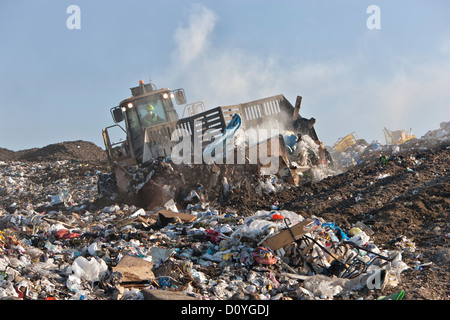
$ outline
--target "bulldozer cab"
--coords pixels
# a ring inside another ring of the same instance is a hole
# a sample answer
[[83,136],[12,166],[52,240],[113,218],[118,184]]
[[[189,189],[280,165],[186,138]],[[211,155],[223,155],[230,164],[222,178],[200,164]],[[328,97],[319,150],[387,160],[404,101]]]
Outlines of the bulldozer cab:
[[[183,89],[179,89],[172,91],[166,88],[157,90],[152,84],[145,84],[141,81],[139,86],[131,89],[133,96],[122,101],[118,106],[111,109],[111,114],[116,125],[108,127],[103,130],[103,136],[106,149],[110,162],[119,161],[127,164],[142,163],[144,143],[144,137],[146,128],[178,120],[179,118],[174,106],[172,98],[176,100],[177,104],[181,104],[186,103],[186,101]],[[119,127],[126,136],[126,141],[122,141],[117,143],[111,143],[109,132],[115,127]]]

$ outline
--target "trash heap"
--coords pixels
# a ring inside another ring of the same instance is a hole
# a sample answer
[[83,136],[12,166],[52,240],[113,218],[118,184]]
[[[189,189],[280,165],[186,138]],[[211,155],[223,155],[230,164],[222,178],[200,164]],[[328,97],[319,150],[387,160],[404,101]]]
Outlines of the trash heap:
[[99,205],[104,199],[95,195],[100,169],[92,165],[64,161],[52,163],[1,162],[0,167],[0,186],[2,191],[0,213],[0,299],[68,300],[198,299],[202,300],[231,299],[349,299],[358,297],[358,292],[366,289],[382,290],[386,286],[396,286],[401,280],[399,274],[408,267],[402,261],[402,250],[414,250],[414,244],[405,239],[397,250],[378,248],[370,239],[370,228],[361,224],[346,230],[315,216],[306,217],[288,210],[260,210],[243,216],[238,210],[225,210],[192,193],[190,206],[181,210],[173,198],[152,211],[132,205],[118,204]]
[[65,160],[64,161],[33,163],[15,161],[11,162],[0,161],[0,205],[11,213],[18,211],[34,210],[38,211],[52,208],[65,207],[73,207],[75,211],[82,210],[84,204],[90,203],[96,199],[98,193],[96,184],[97,182],[97,175],[103,167]]
[[385,146],[379,141],[374,140],[369,145],[363,138],[343,152],[341,152],[334,150],[332,154],[333,159],[336,166],[344,170],[356,165],[370,162],[370,161],[378,158],[382,154],[387,152],[391,152],[391,147]]
[[343,172],[341,166],[334,165],[334,161],[328,149],[324,147],[323,143],[319,141],[314,141],[308,134],[296,135],[288,131],[284,133],[283,138],[287,149],[289,161],[289,165],[291,169],[291,175],[296,174],[295,184],[300,185],[312,181],[319,181],[329,176],[338,174]]
[[[379,243],[369,222],[384,214],[380,202],[375,206],[368,203],[375,189],[360,190],[365,186],[384,187],[397,176],[415,187],[420,176],[426,178],[419,188],[400,187],[399,196],[386,201],[386,209],[402,208],[406,212],[420,209],[413,198],[431,187],[442,188],[447,183],[445,161],[449,146],[443,148],[442,172],[434,172],[435,157],[375,157],[380,166],[366,167],[367,175],[358,170],[323,184],[313,183],[307,184],[308,194],[301,188],[294,189],[279,176],[262,176],[256,166],[196,165],[180,167],[164,159],[138,167],[130,167],[128,172],[133,178],[127,199],[123,199],[113,192],[108,194],[114,182],[107,166],[69,159],[46,162],[0,161],[0,299],[49,300],[128,300],[148,299],[247,300],[358,299],[401,299],[403,292],[385,297],[385,293],[400,285],[404,271],[413,268],[427,268],[426,264],[417,264],[420,255],[415,256],[416,244],[409,237],[396,235],[391,241]],[[344,225],[319,217],[329,205],[338,208],[351,201],[355,206],[366,205],[372,209],[362,216],[365,222],[345,223],[347,216],[358,214],[351,207],[335,216]],[[434,219],[446,223],[446,201],[429,204],[428,212],[435,213]],[[338,189],[333,183],[342,188],[351,183],[353,197],[342,194],[339,198],[331,192]],[[282,204],[272,201],[279,193],[279,201],[302,204],[294,210],[285,210]],[[257,199],[251,205],[243,206],[243,199]],[[445,224],[441,224],[446,235],[439,243],[445,244],[448,238]],[[295,201],[287,198],[296,192]],[[412,148],[421,148],[425,145],[415,144]],[[315,198],[317,206],[309,208]],[[159,200],[148,204],[148,198]],[[271,206],[262,206],[270,201]]]
[[382,144],[380,140],[375,140],[370,143],[363,139],[356,140],[354,144],[348,147],[345,151],[341,152],[332,148],[328,148],[331,152],[334,163],[335,169],[345,170],[353,166],[358,165],[372,163],[376,162],[381,156],[395,155],[404,152],[430,149],[445,145],[450,141],[450,122],[442,122],[439,129],[430,130],[419,139],[415,138],[398,145],[392,145]]
[[425,135],[420,138],[423,140],[437,140],[441,142],[449,141],[450,137],[450,122],[441,122],[440,124],[440,128],[438,129],[433,130],[429,130]]

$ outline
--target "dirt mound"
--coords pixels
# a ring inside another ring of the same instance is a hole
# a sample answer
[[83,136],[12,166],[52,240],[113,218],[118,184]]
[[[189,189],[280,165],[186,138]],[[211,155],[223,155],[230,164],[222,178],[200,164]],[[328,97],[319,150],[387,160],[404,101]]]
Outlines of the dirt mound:
[[73,160],[87,162],[98,162],[102,163],[107,161],[106,155],[103,149],[91,142],[79,140],[75,141],[70,141],[53,144],[40,148],[35,148],[23,150],[15,152],[4,148],[0,148],[0,161],[29,161],[33,162],[52,161]]
[[15,159],[16,158],[16,154],[15,152],[4,148],[0,148],[0,161],[11,161]]

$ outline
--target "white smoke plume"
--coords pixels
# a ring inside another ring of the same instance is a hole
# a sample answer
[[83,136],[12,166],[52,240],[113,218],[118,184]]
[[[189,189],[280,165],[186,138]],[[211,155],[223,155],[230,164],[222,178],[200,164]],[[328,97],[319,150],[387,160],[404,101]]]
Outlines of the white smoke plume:
[[177,48],[174,54],[174,61],[177,61],[179,67],[187,67],[202,55],[208,47],[210,40],[210,36],[214,28],[217,18],[216,14],[214,12],[203,6],[195,5],[192,13],[189,18],[188,25],[177,29],[174,36]]
[[413,128],[413,133],[419,136],[429,130],[439,126],[440,121],[448,121],[448,101],[450,101],[450,72],[450,58],[448,41],[442,45],[442,50],[435,60],[423,61],[419,59],[409,61],[394,54],[377,75],[373,75],[365,71],[373,61],[366,57],[367,53],[355,52],[354,56],[314,62],[308,61],[299,61],[287,66],[283,63],[282,52],[277,55],[267,56],[224,45],[215,40],[215,29],[220,17],[210,9],[200,5],[194,5],[187,21],[176,29],[174,36],[176,48],[172,54],[172,67],[166,79],[162,79],[163,83],[176,84],[186,89],[188,101],[204,100],[207,108],[246,102],[282,93],[294,104],[297,95],[303,96],[301,114],[308,118],[313,117],[317,119],[316,130],[321,140],[330,145],[347,134],[356,130],[360,137],[369,140],[384,140],[383,127],[393,130]]

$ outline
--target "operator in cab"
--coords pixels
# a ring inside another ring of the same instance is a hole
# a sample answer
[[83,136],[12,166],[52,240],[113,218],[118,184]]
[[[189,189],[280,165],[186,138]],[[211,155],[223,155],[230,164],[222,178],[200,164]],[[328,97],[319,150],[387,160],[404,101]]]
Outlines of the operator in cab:
[[146,115],[142,118],[143,122],[143,123],[146,127],[150,126],[163,122],[163,119],[158,116],[154,111],[154,107],[152,104],[148,104],[146,107],[147,115]]

